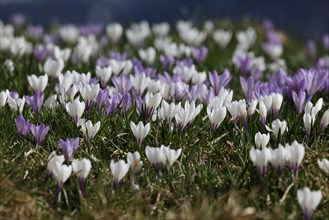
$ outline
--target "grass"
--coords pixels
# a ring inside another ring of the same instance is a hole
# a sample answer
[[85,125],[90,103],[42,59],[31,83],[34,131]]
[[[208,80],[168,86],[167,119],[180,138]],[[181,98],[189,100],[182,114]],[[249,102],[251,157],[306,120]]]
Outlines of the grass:
[[[101,121],[101,129],[89,145],[83,141],[73,157],[79,159],[85,157],[92,160],[92,170],[87,179],[87,195],[85,199],[80,199],[76,177],[72,177],[65,185],[60,205],[56,207],[56,184],[53,179],[44,184],[47,158],[51,151],[55,150],[60,153],[58,141],[62,138],[82,136],[72,119],[61,105],[50,111],[43,107],[40,116],[36,117],[31,108],[25,106],[23,116],[35,124],[44,123],[50,127],[50,131],[41,147],[34,153],[26,157],[23,153],[35,148],[34,140],[31,135],[21,141],[14,123],[17,114],[11,111],[8,106],[0,110],[0,215],[2,219],[44,219],[48,218],[83,219],[142,219],[147,218],[190,219],[300,219],[302,215],[296,196],[297,189],[307,186],[314,190],[322,190],[323,198],[313,216],[317,219],[328,219],[329,194],[328,179],[318,166],[316,160],[329,157],[329,133],[327,128],[321,138],[308,143],[305,137],[302,117],[297,116],[292,102],[285,97],[279,118],[287,120],[289,130],[282,138],[281,143],[290,143],[295,139],[306,146],[305,155],[297,180],[293,177],[291,171],[285,168],[284,173],[279,177],[270,166],[265,178],[258,174],[249,157],[249,150],[254,144],[254,135],[259,131],[266,132],[256,115],[249,119],[250,125],[248,129],[243,128],[240,121],[236,128],[227,116],[216,134],[212,134],[205,106],[186,132],[169,131],[167,127],[155,122],[151,123],[151,131],[139,148],[129,126],[130,121],[139,122],[139,117],[134,107],[124,115],[120,113],[107,117],[94,109],[82,116],[95,122]],[[26,55],[21,58],[14,58],[15,70],[12,74],[2,65],[0,69],[0,91],[7,89],[19,91],[20,95],[32,94],[28,87],[27,74],[42,74],[42,66],[30,55]],[[139,150],[144,164],[136,178],[142,190],[135,192],[131,187],[128,175],[121,184],[118,193],[113,192],[113,178],[109,169],[110,160],[126,159],[126,153]],[[219,72],[226,66],[234,77],[228,86],[234,90],[234,99],[244,98],[239,83],[239,75],[230,62],[235,43],[231,43],[226,52],[219,52],[213,40],[207,40],[205,44],[209,50],[208,57],[198,69],[209,71],[215,69]],[[183,149],[181,156],[160,183],[145,156],[145,146],[160,146],[161,144]],[[310,67],[315,60],[307,59],[305,50],[300,41],[286,36],[284,57],[287,63],[289,73],[294,73],[297,69]],[[77,66],[69,62],[64,70],[76,69],[82,72],[91,72],[95,77],[94,60],[89,63]],[[260,47],[264,35],[256,24],[259,38],[253,50],[258,55],[262,54]],[[316,123],[318,127],[320,117],[328,106],[328,95],[317,94],[311,101],[323,96],[325,103]],[[55,80],[51,80],[45,91],[46,97],[54,93]],[[121,51],[128,47],[125,41],[116,48],[106,47],[102,54],[112,49]],[[0,64],[11,55],[1,52]],[[277,145],[272,134],[270,144],[274,149]],[[162,71],[157,61],[154,66]],[[135,49],[133,55],[138,56]]]

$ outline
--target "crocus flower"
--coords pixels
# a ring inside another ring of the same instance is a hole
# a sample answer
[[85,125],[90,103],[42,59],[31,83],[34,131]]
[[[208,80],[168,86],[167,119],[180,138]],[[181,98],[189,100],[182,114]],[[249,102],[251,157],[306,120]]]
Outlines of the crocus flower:
[[204,60],[206,57],[208,53],[208,51],[207,47],[203,46],[202,46],[198,48],[191,48],[191,52],[192,56],[196,62],[197,64],[201,64]]
[[320,126],[318,131],[318,135],[320,135],[325,129],[327,127],[329,123],[329,109],[327,109],[323,115],[321,120],[320,122]]
[[134,89],[134,90],[138,96],[139,95],[142,94],[147,87],[150,80],[150,78],[148,77],[146,77],[145,73],[141,73],[143,74],[135,75],[136,76],[130,75],[130,80]]
[[35,91],[42,92],[44,91],[47,85],[48,81],[48,75],[45,75],[37,77],[37,76],[33,74],[33,75],[27,77],[28,79],[29,84],[31,88]]
[[72,168],[71,165],[69,166],[62,164],[61,164],[57,161],[53,164],[52,173],[57,182],[57,204],[59,204],[61,199],[61,193],[63,185],[69,178],[72,172]]
[[36,144],[39,145],[43,142],[45,138],[49,131],[49,126],[47,126],[43,124],[37,125],[31,124],[30,129],[32,133],[35,138]]
[[150,130],[150,123],[148,123],[144,126],[143,122],[140,121],[137,125],[133,122],[131,120],[130,125],[131,129],[136,139],[137,143],[140,147],[143,140],[148,134]]
[[299,189],[297,192],[297,197],[299,204],[301,207],[302,208],[305,220],[310,220],[314,210],[315,210],[320,203],[322,198],[322,194],[320,190],[318,191],[312,191],[307,187],[302,188],[304,189]]
[[108,35],[112,43],[115,44],[119,41],[123,32],[123,26],[122,28],[121,24],[117,23],[111,23],[113,24],[109,24],[106,28],[107,35]]
[[312,118],[310,114],[309,113],[305,113],[307,114],[304,114],[303,118],[304,126],[307,136],[309,137],[310,135],[312,123]]
[[24,95],[22,98],[14,98],[10,96],[8,96],[8,100],[7,101],[12,111],[16,111],[17,113],[17,111],[21,114],[22,114],[24,107],[25,103],[25,99]]
[[280,132],[281,137],[285,131],[288,130],[287,126],[287,122],[285,120],[281,121],[279,119],[275,119],[277,120],[272,121],[271,126],[271,128],[267,126],[265,126],[267,130],[273,133],[276,139],[277,140],[278,140],[279,130]]
[[95,136],[99,130],[101,124],[99,120],[94,126],[90,120],[86,121],[85,119],[81,119],[78,124],[80,126],[81,126],[80,130],[84,135],[86,139],[87,142],[91,141]]
[[177,109],[175,103],[170,103],[170,104],[164,100],[163,99],[161,106],[158,110],[158,112],[159,118],[160,118],[167,121],[167,122],[171,122],[175,115],[177,111]]
[[49,109],[53,109],[58,106],[57,97],[57,95],[55,94],[50,96],[46,99],[46,100],[44,104],[45,107]]
[[165,157],[165,162],[164,162],[166,166],[166,171],[168,172],[170,168],[173,164],[179,157],[181,155],[182,149],[180,148],[177,150],[172,149],[163,145],[161,145],[160,149],[162,150]]
[[272,109],[274,118],[277,118],[279,114],[279,110],[280,111],[283,100],[283,95],[279,93],[273,93],[271,94],[272,98]]
[[105,88],[107,83],[110,79],[112,75],[112,71],[111,67],[104,67],[102,68],[98,66],[96,68],[96,75],[101,81],[102,88]]
[[79,138],[73,138],[69,139],[66,139],[65,141],[62,139],[59,140],[59,143],[62,151],[64,155],[67,162],[71,161],[72,157],[74,153],[74,151],[76,151],[79,146]]
[[127,157],[127,161],[131,170],[132,182],[133,188],[134,186],[137,190],[139,188],[137,182],[136,177],[136,173],[140,170],[143,165],[143,163],[140,159],[140,155],[137,151],[133,153],[128,152]]
[[286,162],[286,150],[280,143],[277,149],[272,150],[271,157],[271,165],[275,168],[279,175],[280,174],[281,174],[283,170],[283,168]]
[[23,138],[24,137],[30,133],[30,129],[31,123],[27,120],[21,115],[19,115],[15,120],[15,124],[17,128],[21,138]]
[[267,115],[267,109],[263,101],[261,99],[259,102],[259,110],[260,120],[263,125],[267,124],[266,123]]
[[34,112],[38,115],[40,114],[41,109],[44,99],[44,93],[42,92],[35,92],[33,96],[29,97],[30,96],[25,96],[26,103],[33,108]]
[[296,176],[298,171],[298,170],[304,157],[305,151],[305,147],[301,144],[296,141],[294,141],[291,145],[287,145],[286,147],[287,155],[286,157],[288,165],[293,171]]
[[232,36],[232,32],[231,31],[227,31],[220,29],[218,30],[216,30],[213,34],[213,38],[216,43],[222,50],[225,49],[231,40]]
[[317,162],[321,170],[322,169],[329,177],[329,160],[325,159],[321,159],[323,160],[317,160]]
[[47,173],[44,183],[46,183],[49,177],[52,176],[53,169],[56,162],[58,162],[60,165],[63,164],[63,163],[65,159],[64,160],[64,155],[57,155],[55,151],[52,151],[47,160]]
[[86,110],[90,110],[92,104],[96,99],[100,89],[100,85],[98,84],[85,84],[81,86],[79,90],[81,95],[84,100],[86,104]]
[[225,119],[227,112],[226,107],[222,107],[220,108],[211,110],[207,108],[207,111],[208,117],[210,121],[212,131],[215,132],[216,130],[223,121]]
[[215,70],[207,76],[209,76],[209,81],[213,89],[214,93],[215,96],[219,95],[219,93],[222,87],[226,87],[231,80],[232,79],[232,75],[230,73],[228,69],[224,69],[222,74],[220,75],[219,76],[216,70]]
[[92,165],[91,167],[91,163],[89,159],[84,158],[80,160],[73,160],[72,163],[72,168],[74,175],[75,173],[78,178],[79,186],[79,192],[81,197],[83,197],[85,193],[86,181],[86,179],[90,172]]
[[162,98],[160,93],[153,94],[149,92],[145,95],[145,102],[146,114],[146,118],[147,120],[152,116],[153,112],[157,109],[161,102]]
[[7,101],[8,96],[8,92],[2,91],[1,90],[0,97],[0,108],[4,107]]
[[156,50],[152,47],[148,47],[150,48],[144,49],[146,50],[140,49],[138,52],[141,59],[149,65],[152,65],[153,64],[156,57]]
[[166,157],[164,153],[163,149],[159,148],[146,146],[145,151],[147,157],[149,161],[152,165],[154,169],[157,174],[157,177],[160,181],[161,177],[161,173],[160,170],[165,163],[166,161]]
[[81,117],[84,112],[85,108],[85,102],[81,102],[80,103],[79,98],[77,98],[72,102],[67,103],[65,107],[66,107],[67,112],[71,115],[76,123],[78,123]]
[[266,147],[269,142],[270,138],[270,135],[268,134],[262,134],[259,132],[257,132],[255,136],[255,142],[256,148],[262,148]]
[[305,91],[300,90],[298,93],[298,94],[294,91],[292,91],[292,95],[295,106],[298,114],[301,114],[304,108],[306,98],[306,94]]
[[271,159],[271,151],[269,148],[265,147],[260,150],[253,147],[252,147],[250,151],[250,157],[254,165],[258,168],[261,175],[263,176],[266,174],[266,170],[267,164]]
[[118,189],[119,184],[121,180],[122,180],[129,170],[129,164],[127,163],[123,160],[119,160],[118,162],[113,162],[115,161],[111,160],[110,165],[110,169],[112,174],[114,178],[114,183],[113,183],[115,191],[119,190]]
[[54,60],[50,58],[48,58],[45,63],[44,66],[44,70],[47,75],[52,77],[55,78],[61,73],[64,68],[64,61],[62,59],[56,60]]

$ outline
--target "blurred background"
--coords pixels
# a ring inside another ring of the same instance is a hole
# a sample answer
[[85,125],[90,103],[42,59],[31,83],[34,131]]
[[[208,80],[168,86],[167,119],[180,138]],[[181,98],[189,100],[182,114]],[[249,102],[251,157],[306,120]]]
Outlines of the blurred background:
[[179,19],[190,19],[197,23],[201,23],[205,20],[210,19],[223,19],[227,18],[234,21],[238,21],[247,18],[253,21],[261,21],[264,19],[269,19],[273,21],[278,29],[289,30],[290,33],[298,35],[304,38],[312,38],[317,39],[321,38],[322,34],[329,32],[329,0],[232,0],[226,0],[214,1],[206,0],[202,1],[168,0],[112,0],[108,1],[92,0],[86,1],[70,0],[0,0],[0,19],[7,22],[14,13],[21,13],[27,16],[28,20],[34,24],[41,24],[47,26],[55,22],[64,23],[100,23],[104,24],[115,21],[125,24],[134,21],[140,21],[144,19],[150,22],[168,21],[173,23]]

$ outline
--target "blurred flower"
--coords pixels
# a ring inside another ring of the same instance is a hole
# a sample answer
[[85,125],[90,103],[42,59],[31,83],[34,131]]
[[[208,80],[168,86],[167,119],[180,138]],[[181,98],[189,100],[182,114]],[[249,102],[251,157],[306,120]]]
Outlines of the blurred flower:
[[231,40],[232,36],[232,32],[231,31],[227,31],[220,29],[218,30],[216,30],[213,34],[213,38],[216,43],[222,50],[225,49]]
[[254,165],[258,168],[261,175],[264,176],[266,173],[267,162],[271,161],[271,150],[269,149],[270,148],[264,147],[260,150],[252,147],[250,151],[250,157]]
[[283,170],[283,168],[286,162],[286,158],[287,152],[286,148],[284,148],[280,143],[277,149],[272,150],[271,156],[271,160],[270,162],[273,167],[274,168],[275,168],[279,175],[280,174],[281,174]]
[[64,63],[62,59],[56,60],[54,60],[50,58],[48,58],[45,63],[44,66],[44,70],[47,75],[52,77],[55,78],[61,73],[64,68]]
[[111,23],[113,24],[109,24],[106,28],[107,35],[108,35],[112,43],[115,44],[118,42],[122,35],[123,31],[123,26],[122,28],[121,24],[117,23]]
[[102,68],[98,66],[96,66],[96,75],[101,81],[102,88],[105,88],[107,83],[111,77],[112,75],[112,71],[111,67],[106,67]]
[[46,177],[44,181],[44,185],[46,183],[49,177],[53,175],[53,169],[56,162],[58,162],[60,165],[63,164],[65,159],[64,160],[64,155],[57,155],[55,151],[54,151],[48,156],[47,163],[47,173]]
[[1,91],[0,94],[0,108],[4,107],[6,105],[8,96],[8,92],[4,91]]
[[300,205],[302,209],[304,214],[304,218],[307,220],[310,220],[314,210],[315,210],[320,203],[322,198],[322,194],[320,190],[318,191],[309,191],[311,190],[307,187],[302,188],[304,189],[299,189],[297,192],[297,196],[299,204]]
[[133,153],[128,152],[127,157],[127,161],[132,172],[132,185],[137,189],[139,189],[136,178],[136,173],[140,170],[143,165],[143,163],[140,159],[140,155],[137,151]]
[[296,141],[294,141],[291,145],[287,145],[286,148],[287,155],[286,158],[288,165],[293,171],[296,176],[298,171],[298,170],[304,157],[305,151],[305,147],[301,144]]

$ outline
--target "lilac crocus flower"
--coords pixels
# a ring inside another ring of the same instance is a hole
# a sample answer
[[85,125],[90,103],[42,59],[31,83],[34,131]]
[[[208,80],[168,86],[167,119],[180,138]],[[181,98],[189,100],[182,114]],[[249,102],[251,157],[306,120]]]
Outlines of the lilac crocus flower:
[[122,61],[127,60],[130,54],[130,52],[126,51],[121,54],[119,53],[113,52],[115,51],[110,51],[109,56],[110,58],[118,61]]
[[105,104],[106,100],[107,100],[109,95],[109,90],[107,89],[103,89],[105,90],[100,89],[96,99],[96,104],[97,102],[96,106],[97,110],[100,110],[103,104]]
[[298,94],[294,91],[292,91],[292,95],[293,99],[298,115],[300,115],[302,112],[304,108],[306,98],[306,94],[305,91],[300,90],[298,93]]
[[61,139],[59,141],[60,146],[63,153],[67,162],[71,161],[72,157],[74,153],[74,151],[76,151],[79,146],[79,138],[72,138],[70,139],[66,139],[65,141]]
[[33,96],[29,97],[30,96],[25,96],[26,103],[33,108],[34,112],[38,115],[39,115],[41,108],[42,105],[44,100],[44,93],[42,92],[35,92]]
[[132,84],[129,77],[125,74],[123,74],[119,77],[112,77],[112,81],[114,85],[118,92],[122,93],[123,94],[127,92],[132,88]]
[[248,73],[250,70],[252,66],[253,60],[253,56],[249,55],[251,54],[247,54],[244,56],[238,56],[237,59],[237,65],[241,73],[242,74],[244,75]]
[[202,46],[198,48],[191,48],[191,52],[192,56],[198,65],[202,63],[205,59],[208,53],[208,51],[207,47],[203,46]]
[[30,129],[30,130],[34,136],[36,141],[37,145],[40,145],[44,140],[49,131],[49,126],[47,126],[43,124],[37,125],[31,124]]
[[13,14],[10,18],[11,23],[12,22],[14,26],[19,28],[23,26],[24,25],[26,21],[26,17],[23,14],[19,13],[15,13],[17,14]]
[[122,100],[121,101],[120,107],[122,108],[123,112],[125,112],[129,110],[130,108],[131,110],[132,104],[132,98],[130,93],[128,92],[126,92],[123,96]]
[[113,94],[111,98],[106,101],[107,110],[106,111],[106,115],[109,115],[114,114],[120,102],[121,98],[119,94]]
[[216,70],[209,74],[209,81],[214,91],[214,95],[216,96],[218,95],[221,88],[227,86],[230,81],[231,81],[232,77],[228,69],[225,68],[222,74],[220,75],[219,76]]
[[174,56],[170,55],[166,56],[162,55],[160,55],[160,62],[162,66],[163,69],[166,70],[170,68],[174,65],[175,61],[175,60]]
[[31,36],[33,38],[38,39],[42,37],[44,30],[42,26],[38,25],[29,25],[27,28],[27,29],[29,36]]
[[35,58],[39,61],[43,61],[49,56],[49,52],[46,46],[38,45],[40,46],[36,46],[33,50],[33,54]]
[[15,123],[21,138],[22,138],[29,134],[30,133],[30,129],[31,123],[27,120],[21,115],[20,115],[15,119]]

